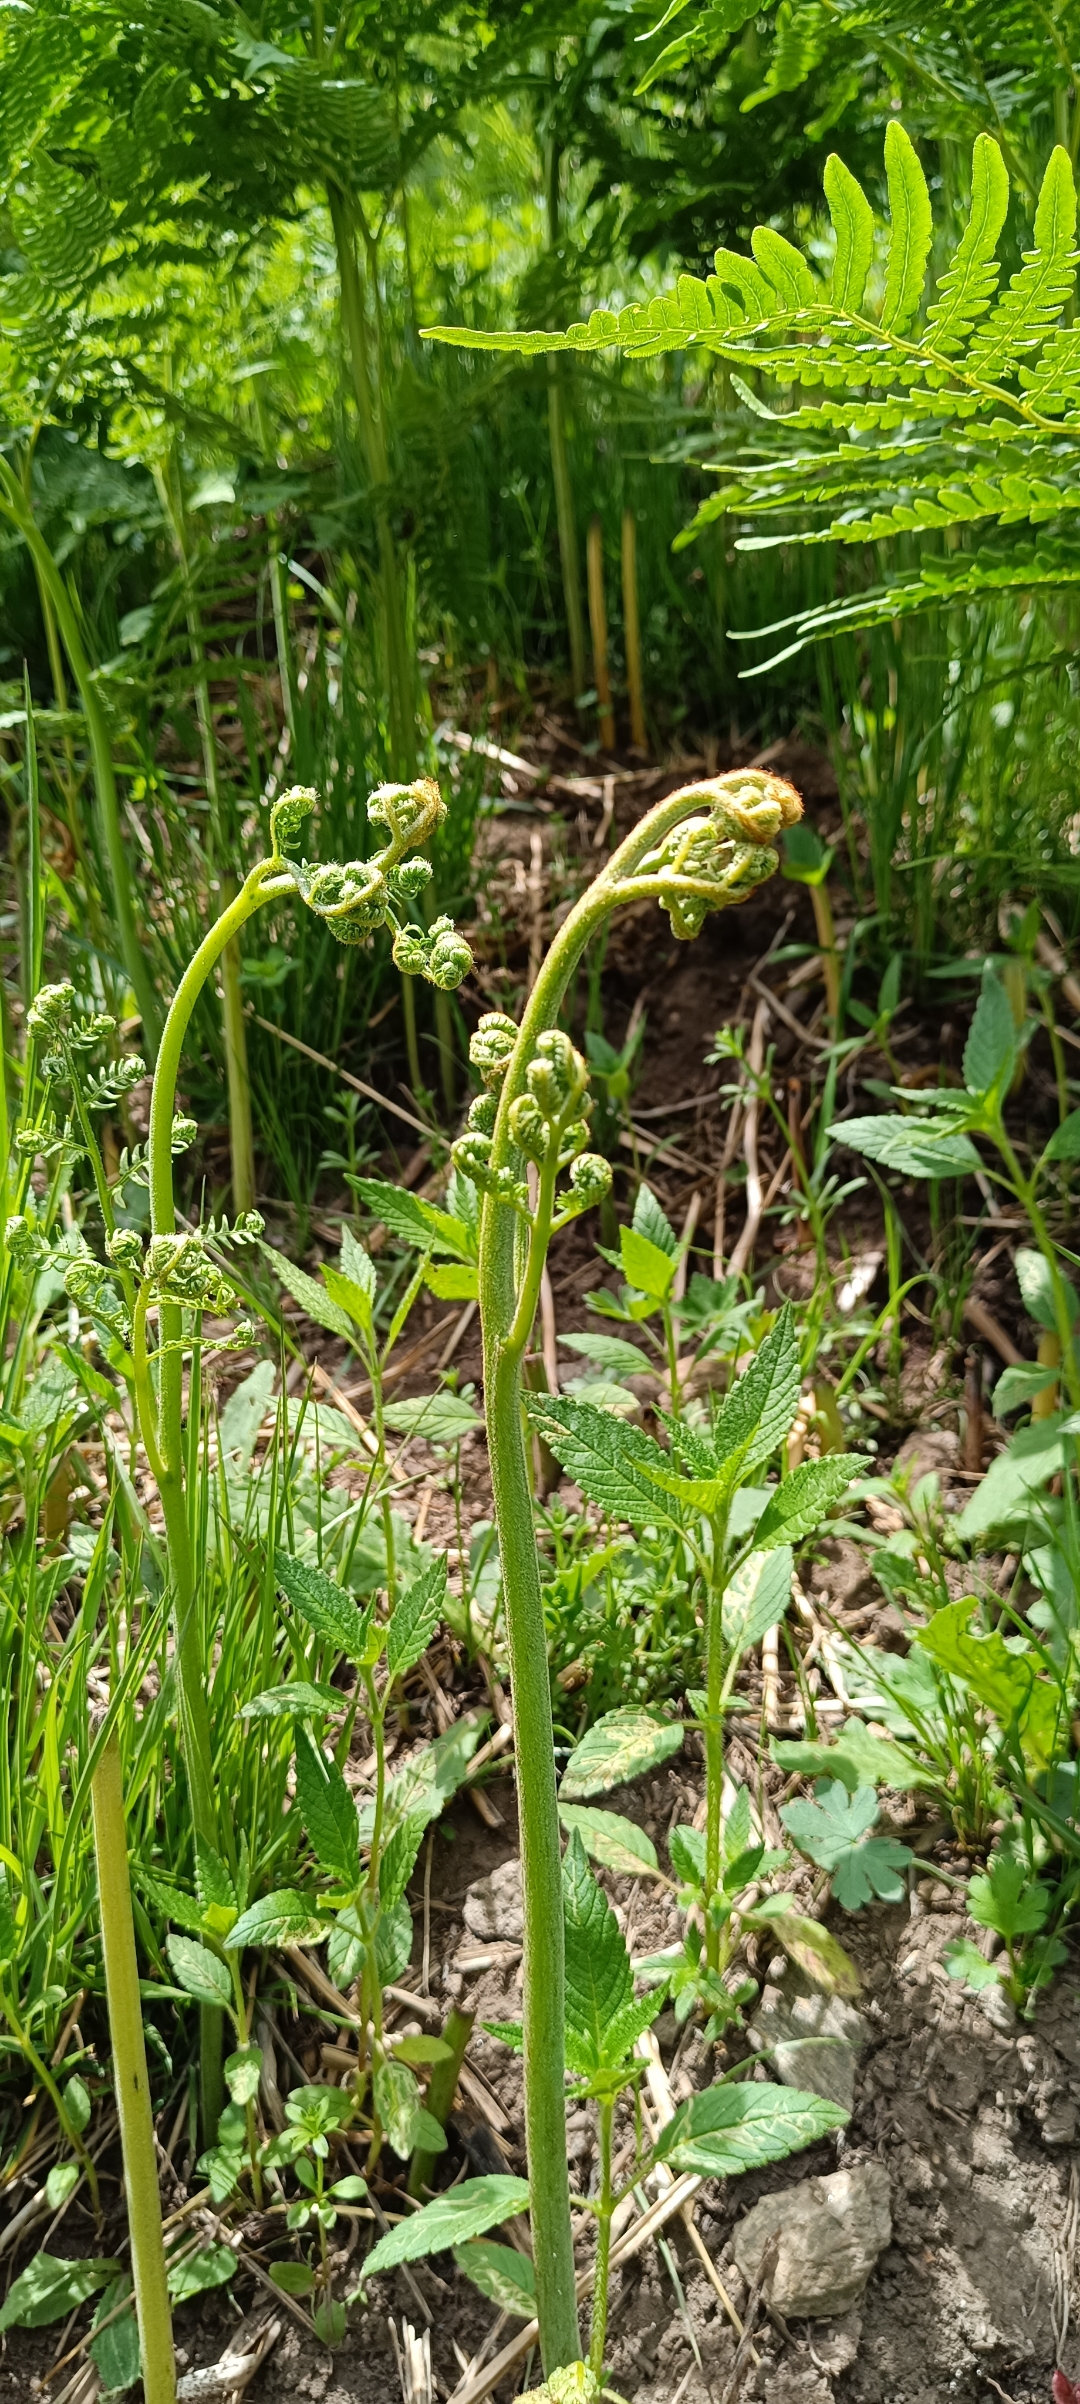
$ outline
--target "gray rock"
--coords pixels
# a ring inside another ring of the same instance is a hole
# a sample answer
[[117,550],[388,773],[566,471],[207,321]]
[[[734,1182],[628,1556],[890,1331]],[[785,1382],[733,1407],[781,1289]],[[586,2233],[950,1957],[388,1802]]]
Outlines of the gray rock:
[[1008,2035],[1015,2030],[1017,2018],[1015,2007],[1004,1986],[999,1983],[979,1989],[974,1997],[976,2007],[990,2024],[1001,2033]]
[[736,2263],[748,2281],[753,2281],[770,2238],[779,2234],[779,2253],[769,2292],[771,2303],[786,2316],[830,2320],[849,2311],[860,2299],[874,2265],[891,2238],[888,2175],[883,2165],[873,2160],[822,2178],[812,2179],[768,2197],[755,2205],[734,2231],[733,2248]]
[[830,2327],[816,2334],[812,2346],[812,2353],[815,2364],[831,2378],[835,2378],[851,2367],[858,2355],[862,2329],[862,2315],[856,2310],[836,2320]]
[[472,1936],[488,1942],[497,1940],[520,1943],[523,1935],[523,1910],[520,1860],[513,1856],[486,1877],[478,1880],[469,1888],[464,1899],[463,1914],[465,1925]]
[[750,2029],[751,2042],[760,2050],[770,2049],[770,2059],[782,2084],[817,2093],[850,2111],[853,2105],[855,2073],[858,2057],[872,2035],[868,2021],[845,2000],[816,1991],[789,2000],[777,1988],[766,1986]]

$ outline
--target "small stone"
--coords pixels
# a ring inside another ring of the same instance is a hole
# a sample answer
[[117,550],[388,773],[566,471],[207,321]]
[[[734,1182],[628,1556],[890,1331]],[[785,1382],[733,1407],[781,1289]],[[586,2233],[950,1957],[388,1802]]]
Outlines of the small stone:
[[498,1940],[521,1943],[523,1934],[523,1910],[520,1860],[512,1856],[488,1876],[477,1880],[468,1890],[464,1898],[463,1915],[466,1928],[473,1937],[486,1941]]
[[859,2053],[868,2042],[872,2031],[864,2017],[842,1998],[816,1993],[795,1996],[790,2002],[776,1988],[766,1987],[750,2030],[751,2043],[769,2052],[781,2083],[824,2096],[850,2112],[853,2106],[855,2072]]
[[858,2303],[873,2268],[892,2236],[888,2175],[883,2165],[873,2160],[819,2179],[812,2179],[761,2200],[735,2229],[733,2251],[745,2278],[753,2281],[770,2238],[779,2234],[779,2252],[769,2291],[772,2304],[785,2316],[833,2320]]
[[1016,2010],[1003,1985],[998,1983],[978,1990],[974,1999],[978,2008],[992,2027],[1005,2034],[1011,2034],[1016,2026]]
[[1077,2131],[1077,2112],[1075,2103],[1068,2096],[1059,2096],[1042,2105],[1036,2104],[1036,2112],[1043,2141],[1047,2147],[1071,2146],[1075,2143]]
[[818,2367],[833,2379],[851,2367],[857,2357],[862,2329],[862,2315],[857,2311],[852,2311],[836,2320],[831,2326],[815,2335],[812,2348],[813,2358]]

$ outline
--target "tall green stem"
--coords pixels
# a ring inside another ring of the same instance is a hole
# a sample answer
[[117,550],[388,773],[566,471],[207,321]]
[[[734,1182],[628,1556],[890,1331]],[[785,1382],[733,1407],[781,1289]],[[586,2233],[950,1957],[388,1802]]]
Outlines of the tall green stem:
[[611,2230],[614,2200],[612,2184],[612,2157],[614,2114],[614,2098],[600,2097],[598,2104],[599,2173],[599,2193],[597,2201],[598,2227],[590,2337],[589,2367],[598,2381],[602,2373],[607,2321]]
[[120,2129],[145,2404],[175,2404],[176,2380],[154,2134],[135,1947],[119,1745],[115,1733],[106,1741],[92,1783],[92,1808],[106,1986],[115,2089]]
[[0,457],[0,511],[14,523],[30,551],[40,583],[47,592],[80,695],[90,749],[103,843],[108,863],[121,957],[140,1013],[148,1053],[153,1057],[161,1028],[161,1010],[148,962],[139,940],[130,876],[124,842],[108,724],[83,644],[67,586],[29,508],[20,485],[8,463]]

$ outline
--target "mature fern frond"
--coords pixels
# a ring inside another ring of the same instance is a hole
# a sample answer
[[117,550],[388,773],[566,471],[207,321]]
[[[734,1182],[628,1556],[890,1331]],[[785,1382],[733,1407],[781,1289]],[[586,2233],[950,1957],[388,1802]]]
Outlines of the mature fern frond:
[[[873,212],[862,188],[837,156],[827,161],[824,192],[836,240],[831,279],[826,287],[800,252],[770,227],[753,234],[750,260],[722,250],[707,281],[682,276],[673,294],[617,313],[600,311],[562,336],[539,333],[476,335],[464,329],[437,329],[440,339],[509,351],[623,349],[634,357],[682,347],[705,349],[808,395],[801,405],[773,417],[742,384],[756,421],[753,443],[714,467],[721,484],[680,541],[721,516],[781,518],[782,532],[741,535],[744,550],[784,541],[866,543],[902,533],[950,538],[953,548],[925,553],[916,571],[799,619],[791,649],[825,631],[940,605],[943,599],[1014,585],[1072,583],[1080,571],[1080,546],[1065,529],[1080,507],[1080,331],[1066,322],[1075,292],[1077,195],[1065,149],[1054,150],[1038,197],[1032,246],[1003,292],[997,250],[1009,204],[1009,177],[997,143],[982,133],[974,145],[971,210],[960,241],[922,309],[933,222],[925,177],[908,134],[894,120],[885,144],[891,223],[880,306],[866,303],[876,245]],[[1056,526],[1058,532],[1019,542],[1011,529]]]

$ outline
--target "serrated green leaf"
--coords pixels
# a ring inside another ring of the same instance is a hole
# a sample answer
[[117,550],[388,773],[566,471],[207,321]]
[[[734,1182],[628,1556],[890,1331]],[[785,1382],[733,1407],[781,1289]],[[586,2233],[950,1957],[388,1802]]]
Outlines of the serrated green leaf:
[[535,2272],[531,2259],[515,2249],[482,2239],[474,2239],[453,2248],[455,2264],[480,2292],[500,2310],[528,2320],[536,2314]]
[[1007,1086],[1015,1064],[1017,1035],[1009,998],[999,977],[987,963],[983,976],[979,999],[964,1051],[963,1072],[966,1086],[971,1093],[981,1095]]
[[705,1874],[706,1848],[705,1831],[681,1824],[670,1829],[668,1840],[669,1855],[677,1877],[688,1886],[703,1886]]
[[892,119],[886,129],[885,152],[891,226],[881,318],[881,328],[903,336],[918,313],[933,237],[932,211],[925,176],[910,138],[898,120]]
[[231,2102],[241,2107],[254,2100],[258,2092],[263,2063],[261,2047],[251,2044],[238,2049],[225,2060],[222,2070]]
[[478,1293],[478,1270],[474,1264],[451,1262],[430,1265],[425,1272],[424,1284],[441,1300],[463,1301],[476,1298]]
[[775,1490],[753,1533],[756,1551],[788,1543],[795,1544],[812,1532],[850,1484],[868,1465],[868,1456],[842,1454],[800,1464]]
[[310,1899],[293,1890],[277,1890],[259,1899],[240,1917],[225,1941],[226,1950],[238,1951],[249,1945],[268,1946],[300,1944],[319,1941],[327,1935],[327,1922],[321,1918]]
[[754,1550],[741,1564],[729,1582],[722,1599],[722,1629],[725,1648],[739,1658],[754,1647],[784,1616],[790,1596],[794,1561],[790,1545],[781,1543],[769,1551]]
[[875,1897],[891,1902],[902,1901],[905,1891],[903,1876],[912,1859],[911,1850],[893,1839],[870,1836],[878,1815],[877,1797],[873,1786],[859,1787],[853,1796],[841,1780],[834,1780],[815,1803],[803,1799],[781,1807],[780,1817],[799,1850],[830,1873],[834,1895],[844,1908],[854,1911]]
[[196,1897],[200,1908],[205,1914],[213,1909],[235,1912],[237,1898],[231,1877],[226,1864],[220,1855],[195,1832],[195,1877]]
[[273,1267],[280,1281],[308,1318],[328,1331],[351,1341],[353,1334],[353,1321],[348,1311],[332,1298],[326,1288],[263,1240],[261,1248]]
[[788,1433],[798,1407],[801,1379],[793,1310],[787,1303],[748,1368],[729,1392],[712,1432],[711,1449],[718,1464],[733,1463],[744,1480],[766,1463]]
[[372,1297],[370,1293],[331,1264],[325,1263],[322,1272],[327,1292],[333,1304],[341,1309],[351,1326],[366,1334],[372,1327]]
[[840,1121],[834,1126],[833,1138],[866,1157],[901,1174],[923,1179],[966,1176],[981,1169],[981,1159],[968,1134],[957,1132],[954,1117],[929,1114],[915,1118],[886,1114]]
[[667,1217],[656,1195],[643,1181],[637,1190],[632,1217],[632,1227],[634,1232],[644,1237],[671,1259],[677,1262],[680,1248],[677,1233]]
[[341,1691],[330,1686],[303,1680],[287,1681],[243,1705],[239,1716],[246,1720],[271,1720],[279,1718],[316,1718],[341,1709],[344,1701]]
[[979,1604],[970,1595],[940,1608],[925,1626],[915,1632],[915,1641],[947,1675],[959,1679],[1006,1729],[1015,1726],[1023,1749],[1035,1766],[1045,1770],[1060,1744],[1063,1731],[1064,1708],[1060,1692],[1044,1677],[1040,1657],[1031,1648],[1015,1652],[998,1629],[977,1635],[970,1625]]
[[379,1866],[379,1892],[383,1910],[390,1912],[403,1896],[417,1859],[421,1842],[429,1822],[422,1812],[407,1818],[398,1825],[384,1847]]
[[402,2159],[409,2159],[417,2142],[417,2119],[421,2106],[420,2090],[415,2079],[405,2064],[393,2059],[384,2059],[376,2064],[373,2080],[374,2104],[386,2139],[392,2151]]
[[388,1403],[384,1409],[384,1420],[395,1432],[409,1436],[417,1436],[432,1444],[455,1445],[480,1428],[482,1422],[471,1404],[463,1397],[446,1390],[427,1396],[419,1396]]
[[176,2304],[184,2302],[197,2294],[204,2293],[226,2284],[237,2275],[239,2267],[236,2253],[228,2245],[210,2245],[168,2268],[168,2286],[170,2298]]
[[233,1997],[232,1983],[227,1966],[205,1947],[184,1936],[171,1933],[165,1939],[165,1951],[177,1983],[200,2004],[212,2007],[228,2007]]
[[567,1831],[576,1831],[590,1857],[616,1875],[657,1874],[659,1867],[655,1847],[645,1831],[621,1815],[590,1806],[570,1803],[560,1797],[559,1816]]
[[373,1614],[372,1606],[361,1612],[351,1596],[314,1564],[305,1563],[279,1548],[275,1554],[275,1574],[278,1585],[309,1627],[324,1641],[356,1666],[364,1664]]
[[682,1725],[645,1706],[629,1705],[606,1714],[596,1721],[572,1752],[561,1781],[560,1800],[564,1802],[586,1801],[661,1766],[681,1749],[685,1732]]
[[71,2313],[81,2303],[118,2276],[121,2266],[117,2261],[105,2259],[65,2259],[39,2251],[23,2273],[12,2284],[0,2309],[0,2333],[12,2328],[34,2328],[49,2325]]
[[434,2199],[411,2217],[400,2221],[381,2238],[367,2258],[364,2268],[364,2281],[400,2264],[446,2251],[501,2224],[528,2208],[528,2184],[520,2178],[499,2174],[464,2181]]
[[554,1454],[570,1478],[613,1519],[628,1521],[638,1528],[654,1523],[679,1524],[678,1512],[658,1481],[672,1478],[671,1458],[647,1435],[593,1405],[565,1396],[532,1395],[525,1399],[531,1425]]
[[627,1283],[631,1288],[657,1302],[663,1301],[669,1292],[676,1272],[677,1262],[673,1256],[634,1227],[620,1229],[620,1252],[622,1269]]
[[419,1662],[430,1643],[445,1607],[446,1585],[446,1559],[440,1555],[414,1582],[396,1604],[387,1626],[386,1645],[387,1674],[391,1684],[408,1673]]
[[786,2158],[846,2123],[848,2114],[828,2099],[783,2086],[742,2083],[710,2087],[682,2104],[662,2134],[656,2154],[678,2172],[695,2171],[704,2176],[731,2176]]
[[356,1805],[338,1765],[316,1745],[302,1722],[295,1731],[296,1790],[298,1810],[321,1869],[341,1885],[354,1890],[360,1883],[359,1838]]
[[575,1353],[616,1378],[650,1373],[654,1365],[639,1347],[621,1338],[591,1331],[587,1333],[573,1332],[559,1337],[560,1346]]
[[566,1955],[566,1990],[565,2013],[567,2059],[572,2069],[583,2072],[618,2066],[608,2055],[610,2025],[633,1999],[633,1982],[627,1946],[606,1896],[589,1869],[580,1836],[572,1830],[563,1860],[563,1896]]

